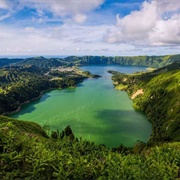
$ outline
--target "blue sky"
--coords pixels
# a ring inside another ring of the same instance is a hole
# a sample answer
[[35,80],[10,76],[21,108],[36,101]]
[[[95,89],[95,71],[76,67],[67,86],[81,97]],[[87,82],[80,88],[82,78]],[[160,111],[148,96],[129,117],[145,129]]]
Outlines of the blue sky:
[[0,55],[56,55],[99,55],[112,56],[153,55],[176,54],[180,54],[180,0],[93,0],[0,0]]

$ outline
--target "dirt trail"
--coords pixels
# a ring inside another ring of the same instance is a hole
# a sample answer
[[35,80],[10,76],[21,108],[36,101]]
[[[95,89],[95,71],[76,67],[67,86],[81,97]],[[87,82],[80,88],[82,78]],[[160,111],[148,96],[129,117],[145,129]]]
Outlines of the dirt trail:
[[144,94],[143,89],[140,89],[136,91],[131,97],[131,99],[133,99],[137,97],[138,95],[143,94]]

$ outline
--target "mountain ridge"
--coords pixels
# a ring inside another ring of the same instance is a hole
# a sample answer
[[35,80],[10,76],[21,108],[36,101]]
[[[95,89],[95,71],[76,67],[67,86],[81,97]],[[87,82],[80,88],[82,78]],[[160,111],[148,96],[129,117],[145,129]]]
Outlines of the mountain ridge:
[[15,59],[1,58],[0,59],[0,67],[12,65],[33,65],[44,68],[54,67],[58,65],[59,66],[63,65],[64,66],[68,65],[66,66],[79,65],[77,66],[88,65],[98,64],[105,65],[113,64],[124,65],[140,66],[153,67],[161,67],[172,63],[180,60],[180,54],[176,54],[176,55],[153,56],[113,56],[115,57],[107,56],[70,56],[63,58],[46,58],[42,56],[22,59],[24,58]]

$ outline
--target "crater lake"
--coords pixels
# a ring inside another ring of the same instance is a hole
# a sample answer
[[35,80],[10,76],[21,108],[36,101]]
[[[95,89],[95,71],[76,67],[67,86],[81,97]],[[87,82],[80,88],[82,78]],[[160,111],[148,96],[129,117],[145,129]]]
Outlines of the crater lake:
[[119,71],[123,73],[131,73],[139,71],[144,71],[146,67],[124,66],[113,65],[103,66],[94,65],[90,66],[84,66],[79,68],[83,70],[89,71],[93,74],[97,74],[103,76],[97,79],[88,79],[84,81],[75,88],[60,89],[49,91],[43,94],[42,97],[27,104],[23,105],[20,111],[11,115],[14,118],[23,120],[36,122],[43,126],[46,125],[50,127],[50,129],[55,130],[59,129],[61,132],[66,126],[70,125],[76,137],[93,141],[98,144],[104,144],[108,147],[116,147],[122,144],[128,146],[132,146],[139,140],[146,142],[150,136],[152,130],[151,124],[144,113],[134,110],[132,106],[132,100],[128,96],[126,92],[114,89],[114,87],[111,78],[111,74],[107,73],[108,70],[112,70]]

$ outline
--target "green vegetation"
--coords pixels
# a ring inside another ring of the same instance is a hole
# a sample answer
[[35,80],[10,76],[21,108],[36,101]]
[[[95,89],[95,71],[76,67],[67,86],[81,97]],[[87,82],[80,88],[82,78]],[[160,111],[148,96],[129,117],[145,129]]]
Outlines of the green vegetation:
[[23,61],[22,61],[16,64],[20,66],[25,65],[31,65],[41,68],[45,69],[49,69],[53,67],[55,67],[67,65],[67,64],[63,59],[57,58],[52,58],[48,59],[40,56],[41,57],[32,58],[28,58]]
[[0,177],[2,180],[9,179],[117,179],[150,180],[175,179],[179,177],[178,173],[180,164],[180,143],[174,143],[164,144],[159,147],[156,146],[151,148],[146,147],[144,144],[142,149],[142,143],[138,143],[134,148],[126,148],[121,145],[120,147],[112,150],[107,149],[104,145],[96,145],[92,142],[85,141],[74,138],[71,128],[67,127],[59,136],[58,130],[55,136],[51,133],[51,138],[47,136],[40,126],[34,123],[15,120],[4,117],[0,117]]
[[63,59],[61,58],[45,58],[41,56],[39,57],[30,58],[22,59],[11,59],[1,58],[0,61],[0,67],[7,65],[13,64],[20,65],[31,65],[46,69],[54,67],[61,66],[90,65],[103,65],[116,64],[121,65],[136,66],[157,67],[162,67],[166,65],[170,64],[174,62],[179,61],[180,57],[180,55],[167,55],[165,56],[118,56],[114,57],[98,56],[84,56],[80,57],[76,56],[70,56]]
[[0,58],[0,67],[12,65],[22,61],[24,61],[24,59],[20,58],[16,59],[2,58]]
[[126,90],[133,100],[134,102],[134,108],[142,111],[146,113],[152,123],[153,127],[153,132],[149,143],[154,143],[165,141],[180,141],[180,94],[179,96],[180,88],[180,63],[178,62],[172,64],[156,70],[151,72],[143,73],[138,73],[130,75],[120,73],[110,72],[114,74],[112,78],[116,87],[120,85],[125,87],[124,90]]
[[[48,69],[38,68],[40,67],[29,65],[26,65],[22,66],[17,66],[5,67],[0,69],[0,114],[6,114],[20,109],[21,104],[26,103],[33,99],[37,98],[41,96],[43,91],[44,91],[55,88],[65,88],[71,86],[76,86],[76,84],[83,81],[83,79],[94,76],[90,74],[89,73],[78,70],[77,69],[72,72],[68,72],[64,71],[62,76],[62,73],[57,74],[58,70]],[[60,70],[64,69],[61,66]],[[57,71],[56,73],[54,72]]]
[[[80,65],[99,64],[109,64],[114,63],[124,65],[133,65],[158,67],[177,61],[176,63],[167,66],[147,73],[137,73],[130,75],[120,73],[112,71],[114,84],[122,89],[126,90],[133,100],[135,109],[143,111],[147,114],[153,125],[153,133],[148,143],[139,142],[132,148],[125,147],[121,144],[118,148],[109,149],[102,145],[97,145],[91,142],[75,138],[73,132],[69,125],[61,134],[58,130],[50,132],[49,128],[45,126],[44,129],[35,123],[16,120],[4,116],[0,116],[0,179],[4,180],[9,179],[100,179],[145,180],[180,179],[180,141],[180,123],[180,64],[178,61],[179,55],[172,55],[174,56],[145,57],[113,57],[70,57],[66,58],[65,67],[76,64]],[[37,57],[36,60],[30,59],[17,66],[5,67],[0,69],[0,113],[8,113],[16,110],[21,104],[26,102],[41,95],[42,91],[54,88],[62,88],[75,85],[85,78],[93,76],[88,72],[68,71],[62,68],[54,68],[60,60],[50,61],[42,57]],[[29,60],[33,64],[28,64]],[[36,63],[41,61],[45,63]]]
[[170,64],[174,62],[179,61],[180,57],[180,55],[168,55],[166,56],[123,56],[110,57],[100,56],[86,56],[80,57],[72,56],[65,58],[65,61],[76,65],[90,65],[94,64],[98,65],[116,64],[120,65],[137,66],[156,67],[161,67]]

